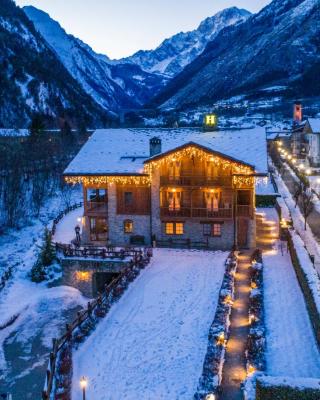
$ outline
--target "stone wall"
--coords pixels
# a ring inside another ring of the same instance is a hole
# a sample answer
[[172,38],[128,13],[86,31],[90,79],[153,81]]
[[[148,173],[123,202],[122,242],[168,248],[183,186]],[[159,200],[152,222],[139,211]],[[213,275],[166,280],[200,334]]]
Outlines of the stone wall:
[[104,281],[104,283],[108,283],[116,274],[118,274],[129,265],[129,261],[94,260],[86,259],[77,260],[71,259],[62,259],[63,274],[62,279],[62,284],[68,286],[74,287],[81,291],[82,294],[90,298],[96,297],[100,286],[103,286],[100,281],[98,274]]
[[[150,215],[117,215],[117,203],[116,184],[109,184],[108,189],[108,215],[109,237],[112,245],[122,246],[129,245],[131,236],[143,236],[145,239],[145,244],[149,246],[151,241],[150,226]],[[133,221],[133,232],[129,234],[124,233],[124,220],[129,220]]]

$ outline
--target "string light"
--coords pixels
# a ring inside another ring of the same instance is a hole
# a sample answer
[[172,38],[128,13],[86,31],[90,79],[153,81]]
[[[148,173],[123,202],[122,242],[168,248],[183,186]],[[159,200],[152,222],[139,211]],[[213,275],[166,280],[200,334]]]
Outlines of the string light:
[[150,185],[151,181],[149,176],[66,176],[65,179],[66,183],[74,185],[81,183],[85,185],[85,186],[96,185],[118,184],[121,185]]

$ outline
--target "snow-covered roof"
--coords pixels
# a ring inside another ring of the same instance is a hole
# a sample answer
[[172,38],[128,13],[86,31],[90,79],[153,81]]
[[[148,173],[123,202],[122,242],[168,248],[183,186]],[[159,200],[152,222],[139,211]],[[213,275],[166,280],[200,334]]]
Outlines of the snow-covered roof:
[[310,125],[313,132],[314,133],[320,133],[320,119],[313,118],[309,118],[308,120]]
[[250,130],[204,132],[200,129],[189,128],[175,129],[114,129],[96,130],[64,172],[65,175],[105,175],[138,174],[143,173],[144,162],[149,158],[149,139],[156,136],[162,139],[162,152],[164,153],[191,142],[223,154],[241,162],[254,166],[257,173],[267,173],[267,153],[266,134],[263,128],[258,127]]

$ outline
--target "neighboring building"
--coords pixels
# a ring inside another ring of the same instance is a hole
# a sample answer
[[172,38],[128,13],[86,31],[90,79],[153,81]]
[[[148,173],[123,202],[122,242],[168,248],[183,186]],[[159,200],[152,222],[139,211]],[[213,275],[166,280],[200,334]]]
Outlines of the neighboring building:
[[306,135],[308,142],[308,157],[311,165],[316,167],[320,167],[320,119],[309,118],[306,123]]
[[255,206],[256,196],[255,181],[257,176],[267,177],[267,156],[266,141],[264,128],[242,131],[204,132],[193,129],[141,129],[97,130],[83,147],[64,173],[66,181],[70,183],[82,183],[84,196],[84,214],[82,230],[82,242],[87,244],[102,245],[110,244],[115,245],[145,244],[149,245],[155,240],[158,246],[176,246],[205,247],[215,249],[231,249],[234,244],[244,247],[254,247],[256,234],[255,217]]
[[209,114],[205,114],[203,124],[204,130],[209,131],[214,131],[218,129],[218,116],[215,114],[211,113]]

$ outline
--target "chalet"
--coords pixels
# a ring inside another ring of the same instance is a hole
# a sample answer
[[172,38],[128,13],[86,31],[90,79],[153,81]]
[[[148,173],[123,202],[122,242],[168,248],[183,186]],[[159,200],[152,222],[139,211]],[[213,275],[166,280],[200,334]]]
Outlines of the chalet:
[[205,132],[195,129],[119,129],[97,130],[83,147],[64,173],[66,181],[71,184],[82,183],[84,202],[84,214],[82,220],[82,240],[83,244],[123,246],[154,243],[159,246],[178,246],[202,247],[214,249],[231,249],[234,245],[244,247],[254,247],[256,234],[255,214],[256,196],[256,181],[267,177],[267,154],[265,133],[262,128],[244,131],[235,131]]

